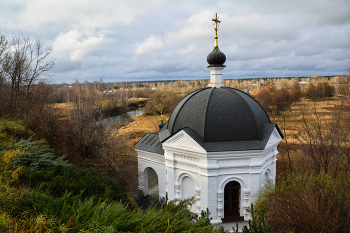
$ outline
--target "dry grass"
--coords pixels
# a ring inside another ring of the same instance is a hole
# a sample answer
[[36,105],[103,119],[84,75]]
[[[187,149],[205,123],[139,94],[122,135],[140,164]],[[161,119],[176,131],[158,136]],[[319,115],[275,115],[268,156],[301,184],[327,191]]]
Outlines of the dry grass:
[[147,115],[143,114],[132,119],[136,120],[130,124],[119,129],[118,133],[121,134],[131,134],[135,132],[136,131],[146,131],[149,133],[154,133],[158,132],[158,125],[161,119],[160,116],[156,115]]
[[78,108],[72,103],[53,103],[55,104],[51,104],[51,107],[56,110],[61,111],[63,119],[64,118],[69,116],[69,109],[71,110],[75,110]]
[[[133,118],[134,120],[135,121],[130,124],[115,130],[114,133],[124,137],[128,136],[129,140],[130,146],[134,146],[142,137],[148,133],[152,133],[157,134],[159,131],[158,124],[160,123],[161,117],[158,115],[146,115],[144,114]],[[164,122],[168,121],[169,116],[163,116]]]

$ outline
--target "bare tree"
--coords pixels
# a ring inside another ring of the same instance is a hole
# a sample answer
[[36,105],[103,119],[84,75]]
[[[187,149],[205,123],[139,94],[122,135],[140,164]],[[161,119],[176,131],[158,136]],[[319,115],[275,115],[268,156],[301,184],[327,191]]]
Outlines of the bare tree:
[[5,82],[4,72],[3,67],[2,65],[5,58],[4,57],[8,42],[5,36],[0,36],[0,90],[1,90],[3,85]]
[[0,117],[1,117],[4,104],[6,101],[5,102],[6,96],[3,94],[5,93],[4,88],[5,80],[6,82],[4,75],[4,70],[2,65],[4,61],[5,57],[5,53],[7,46],[8,42],[6,38],[4,36],[0,35],[0,94],[1,92],[0,99]]
[[48,76],[48,71],[52,69],[54,65],[54,60],[49,57],[51,50],[49,49],[44,49],[40,41],[41,40],[33,40],[20,33],[16,35],[13,35],[11,40],[7,44],[3,60],[1,65],[2,67],[3,76],[9,84],[10,88],[9,106],[15,116],[26,115],[28,109],[32,108],[32,102],[31,93],[35,90],[34,86]]
[[326,173],[330,171],[331,166],[336,167],[341,154],[341,150],[347,140],[343,125],[344,119],[343,108],[343,104],[334,107],[333,111],[327,115],[316,108],[315,103],[310,112],[303,108],[299,109],[302,117],[301,128],[295,136],[298,140],[300,144],[300,148],[304,155],[311,160],[316,173],[320,173],[322,171]]

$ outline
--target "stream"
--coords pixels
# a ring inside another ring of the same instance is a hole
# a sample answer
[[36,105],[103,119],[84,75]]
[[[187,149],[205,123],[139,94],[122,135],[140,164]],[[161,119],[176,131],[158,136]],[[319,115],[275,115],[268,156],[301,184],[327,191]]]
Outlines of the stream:
[[144,107],[142,108],[140,108],[129,111],[125,113],[120,114],[115,116],[108,117],[102,120],[103,123],[107,125],[117,125],[126,124],[130,124],[131,122],[127,120],[131,120],[130,119],[143,114],[145,109]]

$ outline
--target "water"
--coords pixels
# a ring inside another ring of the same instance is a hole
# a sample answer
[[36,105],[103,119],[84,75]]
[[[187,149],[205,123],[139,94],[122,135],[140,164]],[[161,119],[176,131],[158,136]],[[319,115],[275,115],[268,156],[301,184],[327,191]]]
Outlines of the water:
[[133,110],[119,115],[106,118],[102,120],[103,123],[109,125],[116,125],[124,124],[128,124],[132,123],[127,120],[131,120],[130,119],[143,114],[145,108],[140,108]]

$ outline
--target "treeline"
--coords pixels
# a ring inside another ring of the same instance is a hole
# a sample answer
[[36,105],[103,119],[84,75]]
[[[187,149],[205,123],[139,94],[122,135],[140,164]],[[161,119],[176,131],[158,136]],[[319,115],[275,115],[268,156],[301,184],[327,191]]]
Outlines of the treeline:
[[257,93],[256,98],[266,111],[275,113],[277,116],[282,111],[288,108],[293,103],[300,101],[301,97],[304,97],[308,99],[314,100],[332,97],[334,94],[334,87],[327,82],[319,82],[315,85],[311,83],[304,87],[301,86],[298,82],[294,82],[290,88],[276,88],[276,84],[271,84],[266,87]]
[[[298,101],[303,97],[314,100],[332,97],[335,94],[334,87],[330,85],[328,81],[323,81],[324,79],[320,78],[320,80],[316,80],[312,83],[308,83],[304,85],[299,84],[296,79],[286,80],[282,79],[278,81],[279,85],[275,83],[270,82],[270,84],[261,86],[261,90],[255,96],[259,103],[263,106],[266,111],[278,115],[292,104]],[[145,112],[151,114],[170,114],[172,110],[180,99],[185,95],[201,87],[194,88],[191,85],[188,90],[183,92],[177,92],[169,90],[167,91],[158,91],[150,95],[147,103]],[[232,80],[230,81],[226,80],[226,83],[230,86],[236,87],[240,83],[239,80]],[[294,81],[294,83],[290,85],[290,81]],[[281,85],[283,83],[286,85]]]
[[[240,79],[223,79],[224,86],[235,88],[240,90],[249,89],[249,91],[255,95],[258,92],[271,84],[275,85],[277,88],[281,88],[290,89],[293,84],[297,82],[304,86],[310,84],[316,85],[320,82],[328,82],[331,86],[341,84],[348,81],[349,76],[345,75],[341,76],[332,76],[322,77],[315,75],[310,76],[312,77],[279,78],[262,78]],[[178,92],[187,93],[192,90],[207,87],[210,81],[209,78],[204,80],[185,80],[163,81],[145,82],[129,83],[123,82],[111,84],[107,84],[107,89],[111,90],[115,88],[120,89],[118,88],[124,89],[135,90],[143,88],[148,89],[154,91],[174,91]]]

